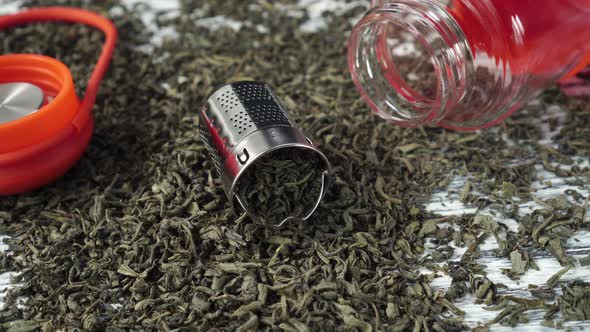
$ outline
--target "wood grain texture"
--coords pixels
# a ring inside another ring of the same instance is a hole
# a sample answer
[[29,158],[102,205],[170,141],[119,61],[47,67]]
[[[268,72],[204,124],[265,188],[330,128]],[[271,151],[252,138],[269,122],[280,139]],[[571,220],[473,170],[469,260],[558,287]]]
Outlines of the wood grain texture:
[[[502,269],[508,269],[512,266],[509,259],[495,257],[493,250],[498,248],[498,244],[495,238],[491,237],[480,246],[481,254],[478,262],[486,266],[487,277],[495,283],[501,283],[507,286],[499,294],[508,294],[528,298],[533,298],[528,290],[529,285],[544,285],[549,278],[563,268],[555,258],[547,252],[540,250],[533,252],[535,261],[539,267],[539,271],[529,270],[517,281],[512,280],[505,275],[501,273]],[[442,216],[452,216],[476,213],[493,217],[496,221],[505,224],[513,231],[518,232],[518,224],[514,219],[498,217],[489,208],[478,212],[476,208],[466,206],[459,200],[459,194],[468,179],[467,177],[455,177],[446,190],[433,195],[426,207],[429,211]],[[589,179],[562,178],[551,172],[545,170],[541,164],[535,165],[537,172],[537,178],[531,186],[537,191],[532,194],[538,198],[544,200],[564,194],[569,189],[575,190],[587,198],[590,194],[590,183]],[[562,124],[567,111],[556,105],[548,105],[534,121],[542,129],[544,137],[539,143],[557,148],[553,138],[561,130],[560,126],[551,131],[546,120],[550,118],[557,118]],[[465,296],[457,306],[466,313],[466,321],[469,326],[474,327],[492,320],[499,312],[484,310],[485,305],[476,305],[474,296]],[[590,254],[590,232],[582,231],[576,233],[566,244],[566,253],[577,260]],[[540,326],[544,313],[537,311],[529,312],[530,323],[518,326],[517,331],[554,331],[555,329]],[[562,277],[562,281],[579,280],[590,282],[590,266],[582,266],[578,263]],[[522,201],[518,203],[520,216],[542,207],[534,201]],[[450,286],[451,278],[447,276],[436,279],[433,283],[434,288],[444,289]],[[585,329],[590,328],[590,322],[569,322],[563,326],[578,329]],[[590,165],[588,158],[575,158],[575,164],[585,168]],[[454,247],[455,251],[454,256],[451,260],[459,260],[467,249]],[[505,331],[514,329],[496,325],[490,331]],[[574,180],[584,180],[582,185],[569,185]],[[559,284],[554,288],[557,295],[562,294]],[[514,162],[518,161],[519,156],[515,156]],[[558,165],[565,170],[568,166]],[[539,100],[531,103],[539,105]],[[589,207],[586,217],[590,214]]]

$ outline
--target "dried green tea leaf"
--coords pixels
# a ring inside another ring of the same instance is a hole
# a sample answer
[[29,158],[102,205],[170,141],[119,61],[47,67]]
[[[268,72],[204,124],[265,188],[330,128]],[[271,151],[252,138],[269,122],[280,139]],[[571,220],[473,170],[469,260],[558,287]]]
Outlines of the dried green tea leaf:
[[396,304],[392,303],[388,303],[387,307],[386,308],[386,314],[389,319],[394,319],[398,317],[400,313],[399,308]]
[[476,302],[481,303],[489,304],[493,303],[496,298],[497,294],[497,287],[492,281],[485,277],[474,277],[470,284],[471,289],[475,296],[479,300]]
[[0,327],[4,328],[6,332],[30,332],[38,330],[40,328],[41,324],[40,322],[32,320],[20,320],[2,324]]
[[537,287],[529,290],[532,296],[542,300],[553,300],[555,297],[555,292],[553,288],[554,287]]
[[580,262],[581,266],[586,266],[590,265],[590,255],[579,259],[579,264]]
[[220,263],[216,265],[217,268],[222,271],[226,273],[230,273],[239,274],[243,272],[244,272],[250,268],[260,268],[263,264],[251,262],[253,263]]
[[472,185],[470,181],[466,181],[466,182],[462,189],[460,193],[460,197],[459,197],[461,202],[466,203],[468,199],[470,193],[472,189]]
[[279,326],[282,330],[290,332],[309,332],[311,331],[308,325],[296,319],[289,319],[289,322],[280,324]]
[[417,149],[423,148],[424,146],[422,144],[418,143],[414,143],[406,145],[395,148],[404,154],[405,154],[409,153]]
[[511,270],[513,273],[520,274],[525,272],[526,271],[527,263],[523,258],[522,254],[518,251],[514,250],[516,251],[511,252],[510,257],[512,266]]
[[244,332],[256,330],[257,326],[258,328],[259,322],[258,317],[255,315],[251,315],[251,316],[246,322],[239,326],[236,330],[236,332]]
[[435,220],[428,220],[423,224],[421,230],[420,228],[419,236],[422,237],[434,234],[437,230],[438,229],[437,224],[439,223]]
[[258,301],[254,301],[254,302],[249,303],[242,306],[235,310],[231,315],[234,317],[240,317],[244,315],[252,313],[260,309],[261,305]]
[[554,209],[565,209],[570,205],[568,201],[567,202],[567,197],[563,195],[561,195],[549,199],[545,202]]
[[367,322],[361,320],[356,317],[358,315],[356,311],[351,307],[347,305],[335,303],[334,304],[339,311],[341,317],[346,325],[352,327],[358,328],[361,332],[372,332],[373,330],[372,326]]
[[147,276],[147,272],[139,273],[136,272],[127,265],[125,264],[121,264],[123,265],[120,265],[118,270],[116,271],[119,273],[130,277],[139,278],[144,278]]
[[557,259],[562,266],[565,266],[573,264],[574,260],[571,256],[567,255],[564,248],[563,247],[563,241],[559,238],[554,238],[548,242],[548,248],[556,259]]
[[571,266],[567,266],[559,271],[546,281],[547,286],[551,288],[555,287],[562,277],[564,275],[573,267]]
[[590,283],[579,281],[574,281],[562,286],[562,294],[557,301],[561,313],[566,321],[585,321],[590,319]]
[[512,183],[507,182],[503,182],[502,185],[501,189],[502,197],[506,198],[510,198],[516,195],[517,192],[519,188]]

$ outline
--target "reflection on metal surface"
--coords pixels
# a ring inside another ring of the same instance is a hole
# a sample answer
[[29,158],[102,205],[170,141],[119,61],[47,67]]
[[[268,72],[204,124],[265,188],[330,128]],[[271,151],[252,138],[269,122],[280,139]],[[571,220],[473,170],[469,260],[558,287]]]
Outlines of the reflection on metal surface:
[[0,124],[2,124],[17,120],[38,111],[39,107],[42,105],[44,97],[43,91],[37,86],[27,83],[7,83],[3,84],[0,84]]

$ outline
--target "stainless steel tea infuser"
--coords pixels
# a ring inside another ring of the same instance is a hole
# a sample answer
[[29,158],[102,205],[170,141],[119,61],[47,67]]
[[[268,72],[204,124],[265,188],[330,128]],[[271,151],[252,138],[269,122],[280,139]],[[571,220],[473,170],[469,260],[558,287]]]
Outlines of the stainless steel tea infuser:
[[[289,116],[285,108],[275,96],[270,88],[265,83],[248,81],[229,84],[224,86],[211,95],[200,114],[200,127],[201,137],[208,149],[214,164],[221,178],[223,187],[230,200],[232,209],[236,208],[236,202],[255,220],[261,219],[244,204],[238,193],[239,180],[246,170],[267,154],[282,149],[304,149],[316,153],[323,162],[321,190],[312,209],[304,214],[303,220],[308,219],[317,208],[325,193],[327,178],[330,167],[329,162],[323,153],[314,146],[311,140],[304,135]],[[292,219],[300,219],[292,216],[282,221],[279,226]]]

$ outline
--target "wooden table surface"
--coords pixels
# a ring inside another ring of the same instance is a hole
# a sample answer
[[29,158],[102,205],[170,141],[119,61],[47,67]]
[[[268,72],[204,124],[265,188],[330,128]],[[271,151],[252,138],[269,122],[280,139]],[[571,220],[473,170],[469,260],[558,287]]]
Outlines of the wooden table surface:
[[[513,281],[501,273],[501,268],[510,268],[511,263],[508,259],[494,257],[491,251],[499,246],[493,237],[482,244],[479,262],[487,266],[488,278],[496,283],[502,283],[508,287],[500,292],[526,297],[531,297],[527,290],[528,284],[543,285],[555,273],[562,268],[555,258],[543,252],[538,252],[535,259],[540,271],[529,270],[519,281]],[[290,5],[283,5],[284,9],[291,15],[301,15],[305,9],[309,11],[309,20],[302,25],[301,29],[308,32],[321,31],[328,20],[321,15],[327,11],[342,14],[361,5],[366,5],[369,1],[355,1],[347,2],[340,0],[299,0]],[[456,177],[449,186],[446,191],[434,194],[425,209],[443,216],[459,215],[467,213],[474,213],[475,209],[464,206],[459,199],[459,193],[467,179],[463,177]],[[555,174],[545,171],[541,165],[537,165],[539,176],[534,185],[536,198],[545,199],[564,194],[567,189],[574,189],[585,196],[590,195],[590,180],[584,179],[584,185],[573,187],[566,184],[568,179],[558,178]],[[476,305],[474,296],[468,296],[460,300],[459,306],[466,314],[466,321],[472,328],[493,319],[498,312],[484,310],[484,305]],[[567,253],[577,259],[590,254],[590,232],[578,232],[567,244]],[[559,130],[551,131],[544,121],[548,117],[563,117],[566,111],[555,105],[548,105],[543,117],[536,119],[544,129],[547,138],[541,143],[548,145],[554,145],[552,138]],[[531,322],[527,325],[521,325],[516,329],[496,325],[490,330],[495,331],[515,330],[522,331],[552,331],[553,329],[540,326],[543,314],[534,312],[530,314]],[[203,17],[201,20],[213,29],[221,26],[237,29],[248,22],[238,22],[222,17]],[[583,267],[578,264],[565,275],[562,280],[582,280],[590,282],[590,266]],[[172,16],[179,9],[176,1],[147,0],[155,10],[168,10]],[[15,286],[10,284],[10,276],[17,273],[9,272],[0,275],[0,307],[5,290]],[[0,14],[12,12],[18,9],[19,2],[11,0],[0,0]],[[164,38],[175,38],[175,31],[158,31],[151,43],[157,44]],[[443,289],[450,285],[451,280],[447,275],[433,281],[433,287]],[[520,203],[520,214],[540,207],[534,201],[523,202]],[[497,221],[505,224],[516,232],[517,228],[516,220],[494,217]],[[590,322],[565,323],[574,330],[590,328]],[[465,248],[455,248],[455,254],[451,260],[459,260],[465,251]],[[147,11],[143,21],[151,25],[153,18],[153,12]],[[9,248],[1,242],[5,237],[0,234],[0,251],[5,251]],[[590,165],[588,158],[578,160],[582,167]],[[139,0],[123,0],[128,6],[139,2]],[[477,213],[491,215],[488,211],[484,210]],[[560,290],[558,286],[555,291],[559,294]],[[265,27],[258,27],[263,32]],[[551,181],[551,186],[544,185]],[[148,50],[150,45],[144,45]],[[251,2],[256,6],[256,1]]]

